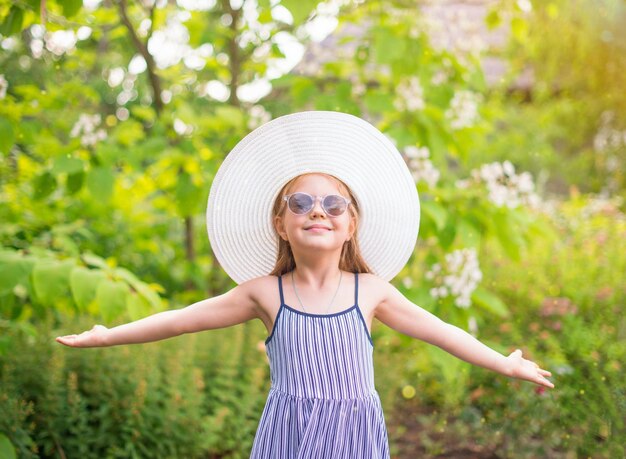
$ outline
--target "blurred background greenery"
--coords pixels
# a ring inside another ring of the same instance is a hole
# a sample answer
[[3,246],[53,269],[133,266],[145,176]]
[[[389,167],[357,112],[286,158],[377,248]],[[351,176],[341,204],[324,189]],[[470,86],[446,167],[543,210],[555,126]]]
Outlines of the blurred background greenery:
[[412,301],[469,332],[503,354],[518,348],[553,373],[554,391],[504,378],[374,323],[376,379],[388,423],[392,457],[491,457],[612,458],[625,456],[626,266],[626,177],[626,3],[622,0],[487,1],[219,0],[0,0],[0,457],[248,457],[270,381],[263,341],[267,333],[260,321],[151,344],[84,350],[64,348],[52,338],[103,323],[110,327],[166,309],[180,308],[235,286],[221,269],[206,238],[204,210],[213,175],[230,149],[253,128],[280,115],[310,109],[343,111],[362,117],[380,128],[398,147],[414,175],[422,206],[420,237],[411,261],[392,282]]

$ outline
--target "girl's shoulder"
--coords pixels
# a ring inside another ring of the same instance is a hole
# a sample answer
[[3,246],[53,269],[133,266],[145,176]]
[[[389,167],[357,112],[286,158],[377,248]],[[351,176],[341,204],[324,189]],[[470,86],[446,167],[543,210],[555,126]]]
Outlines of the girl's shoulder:
[[[385,301],[389,294],[389,289],[393,287],[389,282],[385,280],[373,273],[359,273],[359,302],[363,304],[363,308],[368,315],[373,318],[376,314],[377,309],[380,304]],[[360,300],[362,296],[364,300]]]
[[279,300],[278,277],[273,275],[265,275],[267,276],[262,276],[249,280],[244,283],[251,297],[257,304],[267,310],[267,306]]

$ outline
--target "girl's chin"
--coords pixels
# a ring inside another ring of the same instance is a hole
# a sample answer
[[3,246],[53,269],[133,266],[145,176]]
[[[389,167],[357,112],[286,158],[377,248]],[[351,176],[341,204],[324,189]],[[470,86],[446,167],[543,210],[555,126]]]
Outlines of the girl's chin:
[[316,236],[301,239],[291,242],[291,246],[311,247],[315,247],[317,249],[322,249],[333,250],[342,248],[342,244],[333,240],[329,238]]

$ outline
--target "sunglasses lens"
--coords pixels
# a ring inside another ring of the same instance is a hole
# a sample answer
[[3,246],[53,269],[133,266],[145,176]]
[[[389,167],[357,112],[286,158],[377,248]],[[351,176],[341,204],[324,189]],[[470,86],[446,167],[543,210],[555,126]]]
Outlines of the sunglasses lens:
[[334,216],[338,216],[342,214],[346,209],[347,205],[345,200],[341,196],[335,195],[330,195],[325,197],[323,201],[323,205],[325,210],[329,215]]
[[290,210],[297,214],[304,214],[310,211],[313,206],[313,201],[312,197],[306,194],[302,193],[294,193],[289,199],[289,206]]

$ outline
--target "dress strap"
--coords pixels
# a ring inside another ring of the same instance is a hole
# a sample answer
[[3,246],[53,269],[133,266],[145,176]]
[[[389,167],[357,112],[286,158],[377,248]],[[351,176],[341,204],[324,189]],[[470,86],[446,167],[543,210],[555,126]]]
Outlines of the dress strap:
[[358,272],[355,272],[355,305],[359,304],[358,303]]
[[282,275],[281,275],[279,276],[278,277],[278,281],[280,298],[281,306],[284,304],[284,299],[282,285]]

